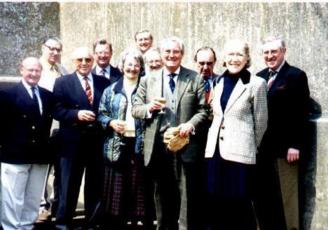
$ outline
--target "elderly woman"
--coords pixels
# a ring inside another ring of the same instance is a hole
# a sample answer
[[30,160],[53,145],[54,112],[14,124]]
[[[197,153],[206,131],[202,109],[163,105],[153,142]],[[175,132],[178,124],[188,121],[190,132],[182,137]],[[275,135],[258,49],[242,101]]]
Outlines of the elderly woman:
[[140,74],[143,69],[143,59],[140,53],[134,50],[128,50],[123,53],[121,61],[121,65],[124,76],[104,91],[99,108],[99,115],[98,120],[107,134],[104,144],[103,150],[103,154],[105,162],[104,183],[104,192],[101,204],[104,221],[104,229],[123,229],[127,221],[132,221],[132,223],[136,223],[138,219],[143,218],[144,214],[144,199],[143,164],[141,153],[142,143],[142,122],[133,118],[131,114],[132,101],[138,85]]
[[267,115],[266,84],[264,80],[258,77],[251,75],[247,69],[250,65],[249,48],[247,44],[238,40],[231,40],[225,45],[224,52],[224,66],[227,70],[219,78],[213,93],[212,108],[213,106],[213,121],[209,130],[205,156],[207,158],[207,194],[209,199],[210,229],[233,229],[235,230],[256,229],[256,221],[253,213],[251,199],[252,172],[256,159],[256,154],[267,124]]

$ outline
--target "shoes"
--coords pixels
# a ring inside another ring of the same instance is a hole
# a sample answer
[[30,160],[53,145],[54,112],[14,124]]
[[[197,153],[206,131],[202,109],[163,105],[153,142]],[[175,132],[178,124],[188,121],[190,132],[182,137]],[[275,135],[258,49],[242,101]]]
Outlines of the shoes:
[[50,220],[51,218],[51,212],[47,211],[49,210],[43,209],[41,210],[40,210],[37,221],[35,222],[38,223],[42,223]]

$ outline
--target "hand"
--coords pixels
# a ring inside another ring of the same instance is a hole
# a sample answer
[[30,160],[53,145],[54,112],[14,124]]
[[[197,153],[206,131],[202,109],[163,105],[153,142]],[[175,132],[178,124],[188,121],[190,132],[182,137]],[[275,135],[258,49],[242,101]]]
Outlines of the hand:
[[109,124],[109,126],[113,128],[115,132],[122,134],[125,132],[126,122],[121,120],[112,120]]
[[289,148],[287,154],[287,161],[288,163],[292,163],[298,161],[299,159],[299,155],[300,151],[297,149],[293,148]]
[[151,113],[156,110],[161,110],[163,106],[164,105],[157,100],[158,99],[154,99],[148,103],[147,106],[149,112]]
[[95,117],[95,113],[93,111],[87,110],[82,110],[78,111],[78,120],[83,121],[94,121],[96,116]]
[[178,126],[180,129],[179,135],[182,137],[186,137],[191,134],[194,130],[194,126],[190,123],[184,123],[182,124],[181,124]]

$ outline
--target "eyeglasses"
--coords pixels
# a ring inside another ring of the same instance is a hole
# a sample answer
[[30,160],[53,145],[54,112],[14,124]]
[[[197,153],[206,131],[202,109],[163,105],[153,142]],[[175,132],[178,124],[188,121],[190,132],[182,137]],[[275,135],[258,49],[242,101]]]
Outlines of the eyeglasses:
[[92,59],[90,58],[77,58],[76,60],[79,62],[83,62],[83,60],[87,63],[93,62],[92,61]]
[[199,65],[204,66],[205,64],[209,66],[213,65],[214,62],[198,62]]
[[51,51],[53,52],[56,51],[59,53],[61,53],[62,49],[61,51],[61,48],[52,47],[47,45],[43,45],[46,47]]

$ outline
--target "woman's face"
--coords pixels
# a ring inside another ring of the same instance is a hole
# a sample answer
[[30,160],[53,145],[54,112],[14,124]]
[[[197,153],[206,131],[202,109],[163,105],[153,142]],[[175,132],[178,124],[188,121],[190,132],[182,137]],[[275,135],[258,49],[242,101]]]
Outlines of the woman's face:
[[124,76],[125,77],[132,80],[137,79],[139,75],[141,66],[140,65],[139,61],[137,60],[133,57],[128,55],[125,60],[123,68]]
[[248,59],[248,57],[245,52],[244,46],[245,45],[239,42],[235,42],[227,45],[225,49],[224,61],[225,61],[227,69],[228,69],[229,73],[233,74],[237,74],[238,73],[244,68],[247,63]]

